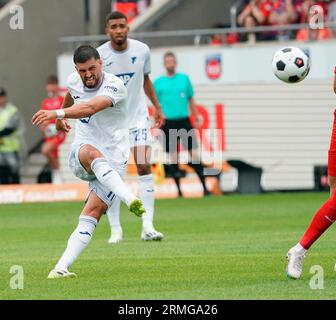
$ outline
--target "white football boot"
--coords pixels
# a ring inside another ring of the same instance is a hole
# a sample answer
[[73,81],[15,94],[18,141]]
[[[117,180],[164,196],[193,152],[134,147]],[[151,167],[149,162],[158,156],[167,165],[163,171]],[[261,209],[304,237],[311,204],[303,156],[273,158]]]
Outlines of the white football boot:
[[148,241],[159,241],[163,239],[164,237],[164,235],[160,232],[156,231],[152,225],[150,226],[143,226],[143,227],[141,235],[141,240]]
[[69,270],[64,269],[60,270],[55,269],[51,270],[48,276],[48,279],[66,278],[73,278],[77,276],[76,274],[68,271]]
[[109,240],[108,241],[109,244],[116,244],[122,241],[122,235],[123,237],[122,229],[120,228],[116,228],[111,231],[111,236]]
[[294,279],[298,279],[301,277],[302,273],[302,269],[303,261],[305,257],[305,254],[298,252],[297,252],[294,247],[289,250],[287,254],[288,264],[286,272],[288,277]]

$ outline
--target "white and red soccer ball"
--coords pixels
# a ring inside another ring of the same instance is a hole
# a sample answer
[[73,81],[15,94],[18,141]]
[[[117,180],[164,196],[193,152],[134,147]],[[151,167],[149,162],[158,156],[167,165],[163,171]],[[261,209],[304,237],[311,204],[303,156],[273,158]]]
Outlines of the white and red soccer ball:
[[294,47],[287,47],[279,50],[275,53],[273,57],[272,66],[273,72],[277,78],[287,83],[296,83],[301,81],[305,79],[308,74],[310,70],[310,59],[308,55],[302,50],[298,48]]

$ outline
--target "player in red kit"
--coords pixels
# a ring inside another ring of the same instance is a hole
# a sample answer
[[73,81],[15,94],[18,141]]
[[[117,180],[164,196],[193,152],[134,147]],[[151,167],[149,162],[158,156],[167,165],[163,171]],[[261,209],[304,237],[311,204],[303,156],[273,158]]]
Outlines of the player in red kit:
[[[44,143],[42,147],[42,151],[43,155],[47,158],[50,166],[52,170],[52,184],[58,184],[62,183],[62,177],[60,172],[59,153],[59,147],[64,141],[67,134],[63,131],[56,131],[56,120],[47,121],[40,125],[40,129],[44,135]],[[48,94],[48,98],[47,98],[42,101],[41,110],[54,110],[61,109],[63,101],[63,98],[60,94],[60,90],[57,77],[53,75],[48,77],[46,84],[46,90]]]
[[[334,115],[333,129],[332,130],[330,146],[328,154],[328,177],[330,189],[330,197],[316,213],[310,225],[297,245],[290,249],[287,255],[288,260],[287,275],[291,278],[297,279],[301,277],[303,261],[305,254],[313,244],[336,220],[336,175],[336,109]],[[333,89],[336,95],[336,66],[334,72],[334,78]]]

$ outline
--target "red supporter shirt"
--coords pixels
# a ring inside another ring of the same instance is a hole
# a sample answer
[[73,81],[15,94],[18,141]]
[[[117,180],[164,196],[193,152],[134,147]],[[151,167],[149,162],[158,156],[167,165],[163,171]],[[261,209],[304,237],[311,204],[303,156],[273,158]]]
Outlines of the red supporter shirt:
[[[56,97],[43,99],[41,106],[41,110],[54,110],[61,109],[63,101],[64,100],[62,96],[58,96]],[[49,120],[49,124],[55,124],[56,122],[55,118],[54,120]]]
[[139,14],[137,0],[117,0],[117,1],[114,6],[114,10],[119,11],[123,13],[128,17],[128,21],[130,22]]
[[269,20],[269,16],[272,11],[272,4],[268,1],[264,1],[260,6],[260,10],[262,14],[263,14],[265,18],[264,25],[268,25],[269,23],[268,18]]
[[[268,21],[269,15],[273,12],[274,12],[278,14],[282,14],[286,12],[286,1],[284,0],[265,0],[262,5],[261,11],[265,16]],[[303,0],[292,0],[293,5],[296,11],[299,15],[298,22],[302,20],[302,8]]]

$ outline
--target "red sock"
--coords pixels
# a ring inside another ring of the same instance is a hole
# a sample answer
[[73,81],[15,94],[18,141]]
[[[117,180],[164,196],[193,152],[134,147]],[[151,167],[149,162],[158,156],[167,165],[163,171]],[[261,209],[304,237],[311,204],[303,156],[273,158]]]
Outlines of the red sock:
[[336,198],[335,193],[317,212],[314,217],[310,225],[300,241],[300,243],[304,249],[308,250],[317,239],[331,226],[336,219]]

